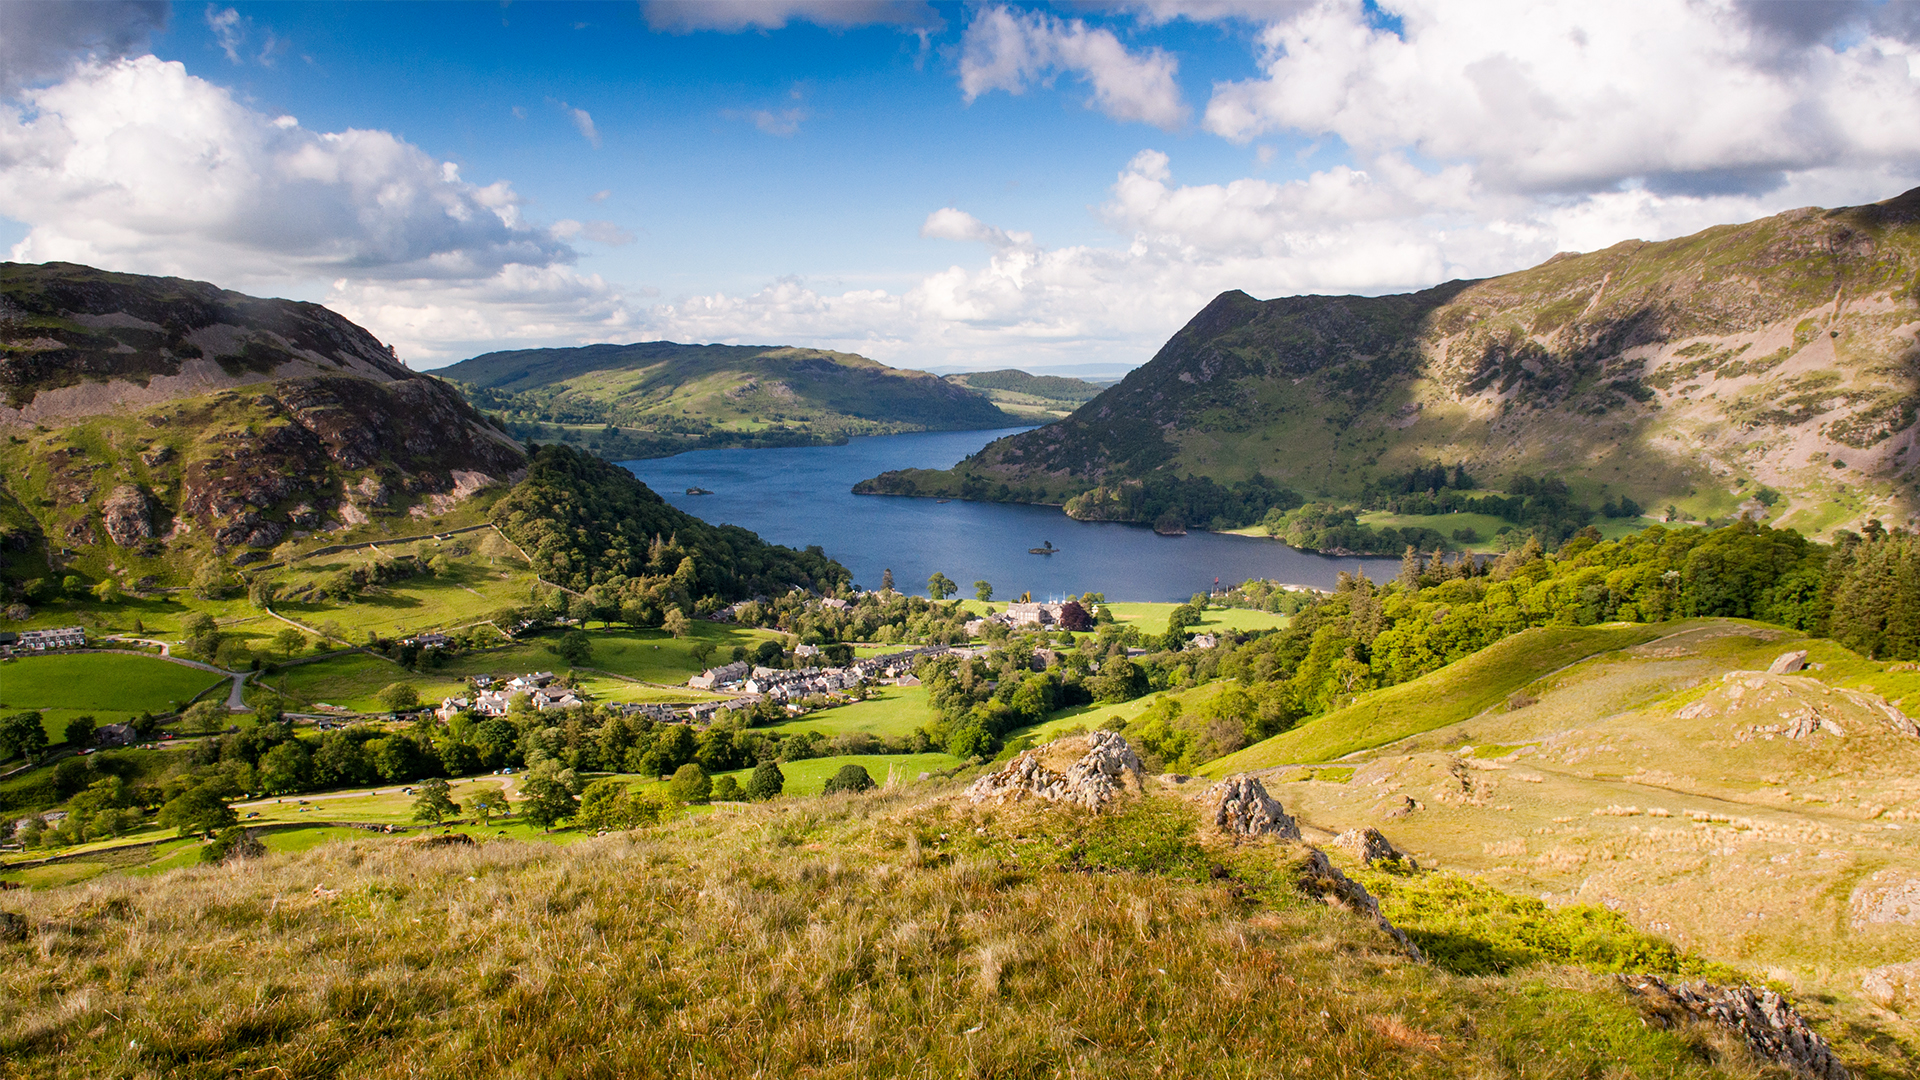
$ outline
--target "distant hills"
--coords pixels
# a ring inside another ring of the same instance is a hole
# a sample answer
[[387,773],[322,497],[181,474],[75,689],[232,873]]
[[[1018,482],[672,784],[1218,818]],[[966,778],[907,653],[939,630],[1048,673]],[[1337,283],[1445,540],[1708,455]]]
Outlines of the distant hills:
[[993,371],[962,373],[945,376],[948,381],[979,391],[1004,409],[1022,416],[1045,420],[1063,417],[1101,392],[1104,385],[1075,378],[1032,374],[1016,369],[1003,369]]
[[502,418],[518,435],[571,442],[610,456],[652,456],[705,446],[790,445],[837,441],[848,436],[931,430],[986,429],[1019,425],[1023,417],[1003,411],[983,393],[924,372],[893,368],[854,354],[777,346],[690,345],[662,342],[506,351],[480,355],[435,372],[463,387],[474,404]]
[[1276,489],[1298,498],[1346,499],[1436,465],[1463,465],[1482,487],[1505,488],[1521,477],[1558,476],[1589,506],[1623,496],[1665,516],[1700,519],[1750,512],[1814,533],[1876,517],[1905,524],[1916,513],[1916,417],[1920,406],[1920,189],[1879,204],[1833,210],[1808,208],[1659,243],[1628,241],[1598,252],[1560,255],[1522,272],[1392,296],[1300,296],[1261,301],[1235,290],[1218,296],[1143,366],[1059,422],[993,443],[948,472],[888,473],[861,486],[868,491],[1075,504],[1126,521],[1126,505],[1160,506],[1131,492],[1195,477],[1243,494]]

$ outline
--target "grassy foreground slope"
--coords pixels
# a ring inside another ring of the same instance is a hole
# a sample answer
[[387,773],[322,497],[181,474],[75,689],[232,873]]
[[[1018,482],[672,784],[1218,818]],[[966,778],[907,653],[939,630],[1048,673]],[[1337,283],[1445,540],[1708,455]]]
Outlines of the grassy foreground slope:
[[216,1076],[853,1076],[1750,1077],[1761,1073],[1742,1045],[1696,1027],[1650,1027],[1610,979],[1563,967],[1466,980],[1411,962],[1370,924],[1293,891],[1297,847],[1263,844],[1234,847],[1200,839],[1190,803],[1160,795],[1123,814],[976,809],[948,798],[888,792],[744,807],[562,846],[504,841],[444,848],[382,838],[337,843],[224,868],[191,868],[9,898],[28,931],[0,948],[0,1069],[39,1076]]

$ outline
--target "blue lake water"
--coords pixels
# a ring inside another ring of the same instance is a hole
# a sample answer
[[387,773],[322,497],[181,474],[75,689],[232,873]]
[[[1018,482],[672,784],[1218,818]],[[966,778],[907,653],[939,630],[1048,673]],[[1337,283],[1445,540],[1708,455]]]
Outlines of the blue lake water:
[[[814,543],[852,570],[858,584],[875,589],[889,567],[900,590],[921,593],[933,572],[943,572],[971,597],[975,580],[990,581],[1001,601],[1031,590],[1036,599],[1098,590],[1114,600],[1180,601],[1219,582],[1230,585],[1255,577],[1331,589],[1339,571],[1363,567],[1376,581],[1398,574],[1398,559],[1323,556],[1297,551],[1274,540],[1195,532],[1183,537],[1161,537],[1145,526],[1073,521],[1057,508],[851,494],[853,484],[891,469],[949,467],[1011,429],[855,438],[844,446],[696,451],[672,457],[622,463],[673,505],[710,522],[743,526],[774,542],[800,548]],[[1050,556],[1027,553],[1049,541],[1060,551]],[[711,489],[712,495],[685,495],[688,486]]]

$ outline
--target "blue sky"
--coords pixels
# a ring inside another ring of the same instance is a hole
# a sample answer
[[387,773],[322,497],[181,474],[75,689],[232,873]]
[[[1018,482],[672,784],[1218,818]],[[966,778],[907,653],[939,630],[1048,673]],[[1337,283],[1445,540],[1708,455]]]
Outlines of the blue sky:
[[1133,367],[1218,291],[1377,293],[1520,269],[1561,250],[1664,237],[1796,206],[1885,199],[1920,181],[1920,56],[1910,4],[1780,5],[1640,0],[1615,5],[1375,3],[944,4],[751,0],[738,3],[11,4],[0,10],[0,217],[14,257],[199,277],[245,291],[323,301],[368,326],[422,367],[496,348],[652,339],[786,343],[842,348],[906,367]]

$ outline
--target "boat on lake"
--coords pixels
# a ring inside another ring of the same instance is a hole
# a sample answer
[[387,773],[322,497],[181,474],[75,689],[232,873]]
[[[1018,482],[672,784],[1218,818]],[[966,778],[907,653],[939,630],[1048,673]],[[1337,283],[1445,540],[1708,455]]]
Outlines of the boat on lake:
[[685,488],[685,494],[690,495],[710,495],[715,493],[711,490],[696,486]]

